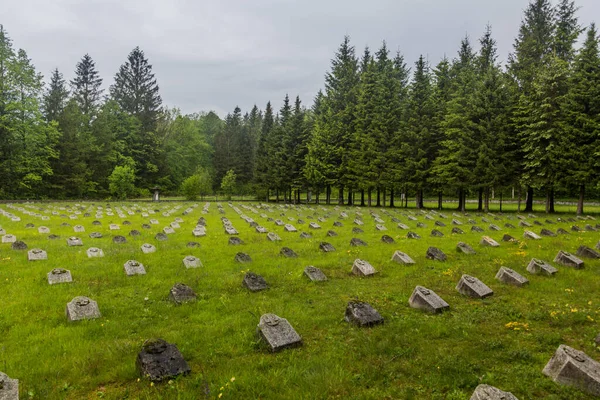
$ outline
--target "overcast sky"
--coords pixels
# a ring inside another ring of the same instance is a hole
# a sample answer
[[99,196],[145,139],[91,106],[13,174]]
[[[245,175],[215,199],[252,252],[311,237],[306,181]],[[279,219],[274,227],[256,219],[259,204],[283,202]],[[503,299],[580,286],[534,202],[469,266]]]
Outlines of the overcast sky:
[[[423,53],[434,66],[445,54],[451,58],[455,56],[460,41],[467,33],[475,44],[489,22],[497,41],[501,59],[505,61],[510,51],[528,0],[230,0],[0,0],[0,20],[13,40],[15,47],[25,49],[38,70],[46,76],[56,67],[70,80],[76,64],[86,52],[90,54],[104,80],[104,88],[108,89],[118,68],[135,46],[140,46],[153,66],[165,106],[180,108],[185,113],[214,110],[223,117],[238,104],[245,113],[256,103],[262,110],[269,99],[278,109],[286,92],[292,97],[299,95],[305,105],[310,105],[316,92],[321,88],[332,57],[345,35],[349,34],[359,56],[366,45],[375,51],[385,39],[391,51],[401,50],[410,66]],[[587,26],[600,12],[600,0],[578,0],[580,22]]]

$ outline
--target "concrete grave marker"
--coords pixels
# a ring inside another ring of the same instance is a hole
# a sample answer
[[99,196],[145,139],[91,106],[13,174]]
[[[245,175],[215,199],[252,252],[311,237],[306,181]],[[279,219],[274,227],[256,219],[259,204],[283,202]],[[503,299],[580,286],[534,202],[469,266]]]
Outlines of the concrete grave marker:
[[474,225],[476,226],[472,226],[471,231],[472,232],[484,232],[484,230],[478,226]]
[[91,247],[86,251],[88,258],[103,257],[104,257],[104,255],[103,250],[96,247]]
[[146,254],[152,253],[156,252],[156,248],[155,246],[151,244],[146,243],[141,246],[141,249],[144,254]]
[[28,261],[32,261],[47,260],[47,252],[41,249],[36,248],[34,249],[29,250],[28,255]]
[[580,232],[582,231],[581,228],[575,225],[571,227],[571,230],[575,232]]
[[82,296],[74,297],[71,302],[67,303],[66,310],[66,316],[69,321],[74,321],[86,319],[93,319],[100,318],[101,314],[98,307],[97,302],[86,297]]
[[164,241],[168,240],[168,238],[167,234],[160,232],[155,235],[155,239],[159,241]]
[[352,232],[355,234],[365,233],[364,232],[361,228],[355,227],[352,229]]
[[8,377],[4,372],[0,372],[0,400],[19,400],[19,379],[12,379]]
[[158,382],[170,379],[180,375],[188,374],[191,370],[184,358],[176,346],[161,339],[148,340],[143,344],[142,349],[137,357],[136,366],[141,376],[146,377],[153,382]]
[[527,267],[527,271],[533,274],[540,274],[550,276],[554,275],[558,270],[554,267],[544,261],[537,259],[533,258],[530,262]]
[[509,268],[501,266],[495,277],[498,281],[520,287],[529,284],[529,280],[524,277],[515,271]]
[[350,245],[353,246],[367,246],[367,243],[362,240],[358,238],[352,238],[350,241]]
[[321,226],[314,222],[311,222],[309,225],[310,228],[313,229],[320,229],[321,227]]
[[593,359],[583,352],[565,345],[560,345],[543,370],[542,373],[555,381],[563,385],[572,386],[576,387],[585,392],[594,396],[600,396],[600,363]]
[[304,274],[312,281],[325,281],[328,279],[325,275],[320,269],[313,266],[307,266],[304,270]]
[[500,246],[498,242],[495,241],[495,240],[488,236],[483,236],[480,242],[481,245],[491,247],[498,247]]
[[247,272],[244,277],[243,281],[243,285],[251,291],[254,292],[265,290],[270,288],[263,277],[252,272]]
[[188,242],[186,246],[186,247],[191,248],[198,248],[200,247],[200,243],[196,242]]
[[297,258],[297,254],[291,249],[287,247],[283,247],[282,249],[281,247],[280,254],[283,256],[289,258]]
[[235,256],[234,258],[236,262],[243,263],[247,263],[252,261],[251,257],[247,254],[242,252],[238,252]]
[[133,260],[128,260],[124,265],[124,269],[127,276],[140,275],[145,275],[146,273],[145,269],[143,265],[137,261]]
[[170,223],[170,227],[174,229],[179,229],[180,227],[179,223],[175,222],[171,222],[173,223]]
[[329,230],[326,235],[329,237],[334,237],[339,235],[334,231],[332,230]]
[[447,257],[445,253],[439,249],[435,247],[429,247],[426,252],[426,258],[428,259],[440,261],[446,261]]
[[312,238],[312,235],[308,233],[304,232],[303,231],[300,235],[300,238],[305,239]]
[[485,384],[478,385],[469,400],[519,400],[510,392],[506,392],[499,389],[495,387]]
[[376,226],[376,230],[379,231],[387,231],[387,229],[384,225],[378,224]]
[[22,241],[16,241],[11,244],[11,249],[14,250],[27,250],[28,247],[26,243]]
[[476,254],[475,250],[469,245],[463,242],[459,242],[457,245],[457,251],[461,252],[465,254],[470,254],[468,255]]
[[38,226],[38,233],[43,234],[48,234],[50,233],[50,229],[49,228],[44,226],[40,226],[39,228]]
[[183,260],[183,263],[186,268],[195,268],[202,267],[202,264],[199,258],[196,257],[191,255],[187,255]]
[[403,230],[407,230],[410,229],[409,226],[406,225],[402,223],[398,223],[397,227]]
[[270,241],[281,241],[281,239],[277,234],[273,232],[269,232],[268,234],[267,232],[267,239]]
[[469,275],[464,274],[459,281],[455,289],[460,293],[467,296],[474,298],[482,299],[493,295],[493,291],[481,281],[478,279]]
[[515,229],[517,228],[513,225],[509,223],[507,223],[503,226],[506,228],[511,229]]
[[151,219],[149,222],[154,225],[159,224],[159,221],[155,219]]
[[398,250],[397,249],[392,256],[391,260],[400,264],[403,264],[407,265],[411,264],[415,264],[415,261],[409,256],[407,254]]
[[541,239],[541,237],[533,232],[531,231],[525,230],[524,233],[523,237],[526,239],[539,240]]
[[297,232],[297,230],[294,226],[290,224],[286,224],[284,228],[285,231],[288,232]]
[[532,227],[532,225],[526,221],[522,220],[521,220],[518,225],[521,227]]
[[564,266],[572,267],[576,269],[580,269],[584,268],[584,262],[580,259],[573,255],[567,252],[560,250],[556,256],[554,262]]
[[360,226],[364,225],[363,221],[359,219],[356,219],[352,222],[357,225]]
[[377,272],[373,266],[368,262],[364,260],[358,259],[356,259],[353,264],[351,271],[354,275],[362,276],[367,277],[367,276],[371,276],[377,273]]
[[175,231],[172,227],[168,226],[163,228],[163,232],[166,234],[174,234],[175,232]]
[[504,234],[502,240],[502,241],[509,242],[514,242],[517,240],[511,236],[507,234]]
[[417,228],[425,228],[426,226],[427,225],[421,222],[419,222],[416,224]]
[[193,289],[186,285],[182,283],[177,283],[170,289],[169,296],[169,300],[170,300],[177,304],[180,304],[188,302],[196,301],[197,296]]
[[[586,246],[583,245],[578,248],[577,253],[576,253],[578,257],[581,257],[595,259],[600,259],[600,253]],[[597,247],[600,246],[600,241],[597,246]]]
[[568,235],[569,233],[569,232],[562,228],[558,228],[557,230],[557,234],[564,235]]
[[244,241],[238,237],[236,236],[230,236],[228,240],[228,244],[231,245],[240,245],[244,244]]
[[442,232],[436,229],[435,229],[431,231],[431,236],[436,237],[442,237],[445,235]]
[[69,238],[68,237],[67,242],[68,246],[82,246],[83,244],[82,240],[78,237],[73,236]]
[[501,229],[500,227],[494,224],[490,224],[492,225],[489,225],[489,229],[493,231],[500,231]]
[[464,231],[457,227],[455,227],[452,229],[452,233],[455,234],[464,234]]
[[59,268],[55,268],[47,274],[47,280],[50,285],[55,284],[72,282],[72,276],[70,271],[65,269]]
[[15,236],[11,234],[4,234],[6,235],[2,236],[2,243],[12,243],[16,242],[17,239],[16,236]]
[[232,226],[226,225],[225,228],[225,233],[231,235],[237,235],[239,234],[237,230]]
[[330,252],[334,252],[335,250],[335,248],[329,243],[325,242],[321,242],[319,245],[320,250],[327,253]]
[[352,301],[348,303],[345,313],[345,320],[350,323],[357,325],[361,327],[368,327],[384,323],[383,317],[372,307],[368,303]]
[[125,237],[120,235],[117,235],[112,238],[112,242],[116,244],[122,244],[127,243],[127,241]]
[[206,236],[206,229],[203,227],[196,227],[193,231],[192,233],[194,237],[199,237]]
[[420,309],[432,313],[440,313],[444,311],[449,309],[449,304],[445,301],[433,291],[422,286],[416,286],[409,300],[410,307]]
[[74,227],[73,226],[74,232],[78,233],[85,232],[85,228],[81,225],[76,225]]
[[259,336],[263,340],[269,345],[272,352],[276,352],[286,348],[298,347],[302,345],[302,340],[300,336],[289,323],[286,319],[278,317],[277,315],[268,313],[261,316],[257,329]]
[[383,235],[381,238],[381,241],[387,244],[391,244],[395,243],[394,239],[391,237],[387,235]]
[[110,230],[120,230],[120,226],[117,224],[110,224],[109,227]]
[[541,236],[550,237],[555,237],[556,235],[555,233],[548,229],[542,229],[540,233]]
[[257,233],[268,233],[268,230],[265,228],[261,226],[256,226],[255,229]]
[[138,236],[142,235],[141,234],[141,232],[137,230],[134,229],[129,232],[129,235],[133,237]]

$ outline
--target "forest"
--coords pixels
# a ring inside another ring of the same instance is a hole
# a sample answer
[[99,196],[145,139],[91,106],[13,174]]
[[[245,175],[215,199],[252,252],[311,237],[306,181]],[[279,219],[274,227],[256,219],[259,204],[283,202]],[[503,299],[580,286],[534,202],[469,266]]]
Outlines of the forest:
[[407,205],[409,196],[420,209],[425,197],[439,199],[440,208],[445,195],[458,200],[458,209],[464,209],[467,196],[479,199],[479,208],[487,211],[491,196],[524,198],[524,211],[531,211],[534,197],[545,198],[546,212],[553,212],[556,198],[579,198],[578,212],[583,213],[584,200],[600,198],[600,58],[597,26],[581,27],[577,16],[579,9],[574,1],[531,0],[525,11],[506,65],[500,65],[491,26],[486,27],[477,42],[465,35],[454,58],[444,58],[432,66],[424,55],[409,66],[401,52],[389,51],[384,40],[378,49],[358,52],[346,36],[333,56],[323,87],[308,106],[297,96],[282,93],[283,105],[275,111],[270,103],[243,113],[238,106],[222,120],[214,111],[186,115],[163,104],[151,64],[140,47],[133,48],[106,92],[92,56],[85,54],[75,67],[75,78],[68,83],[58,69],[51,72],[47,83],[22,48],[17,50],[5,29],[0,24],[0,199],[118,199],[150,196],[150,188],[159,187],[166,195],[181,195],[191,199],[214,193],[241,194],[264,200],[273,195],[277,200],[398,206]]

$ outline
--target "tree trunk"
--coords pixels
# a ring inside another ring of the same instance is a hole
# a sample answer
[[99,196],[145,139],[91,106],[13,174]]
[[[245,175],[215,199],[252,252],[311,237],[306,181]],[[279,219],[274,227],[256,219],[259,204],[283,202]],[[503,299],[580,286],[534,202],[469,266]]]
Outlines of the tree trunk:
[[315,204],[319,205],[319,195],[320,193],[319,188],[316,188],[315,199]]
[[353,204],[353,192],[352,188],[349,188],[348,191],[348,201],[347,205],[350,206],[354,205]]
[[421,207],[422,201],[420,197],[422,194],[422,193],[421,189],[417,189],[415,197],[416,203],[416,209],[421,209]]
[[361,189],[361,206],[364,207],[365,205],[365,193],[364,189]]
[[328,205],[330,204],[331,190],[331,186],[328,184],[326,188],[326,204]]
[[408,208],[408,192],[406,189],[404,199],[404,208]]
[[383,207],[387,206],[386,205],[386,200],[387,200],[386,196],[386,192],[387,192],[386,188],[383,188]]
[[478,207],[477,211],[479,212],[483,211],[483,188],[480,187],[478,190]]
[[443,195],[441,191],[439,191],[438,194],[438,210],[442,210],[443,206],[442,202],[443,198],[442,197]]
[[462,205],[463,199],[463,190],[464,189],[460,188],[458,194],[458,205],[457,209],[458,211],[462,211],[463,209],[463,203]]
[[577,215],[582,215],[584,212],[584,200],[585,190],[585,186],[583,183],[580,187],[578,203],[577,208]]
[[466,190],[463,189],[463,193],[462,194],[463,198],[462,203],[462,212],[466,212]]
[[553,187],[548,190],[547,197],[546,212],[549,213],[555,213],[554,202],[554,189]]
[[527,188],[527,192],[526,205],[524,211],[525,212],[533,212],[533,194],[534,192],[532,187],[528,186]]
[[502,212],[502,205],[503,195],[501,190],[500,195],[500,200],[499,207],[499,211]]
[[419,202],[419,209],[423,209],[424,207],[424,190],[422,189],[420,189]]
[[389,207],[392,208],[396,207],[395,206],[394,203],[394,189],[392,189],[394,188],[390,189],[390,203]]
[[487,214],[489,211],[490,192],[490,191],[489,187],[486,187],[485,190],[484,209],[484,210]]
[[339,205],[343,205],[344,203],[344,196],[343,198],[344,187],[342,184],[339,188],[338,199],[338,203]]
[[280,190],[276,189],[276,203],[279,203],[279,191]]
[[380,207],[381,203],[380,202],[380,189],[379,187],[375,190],[377,190],[377,198],[376,207]]
[[372,203],[372,190],[370,187],[367,192],[368,200],[368,207],[371,207]]

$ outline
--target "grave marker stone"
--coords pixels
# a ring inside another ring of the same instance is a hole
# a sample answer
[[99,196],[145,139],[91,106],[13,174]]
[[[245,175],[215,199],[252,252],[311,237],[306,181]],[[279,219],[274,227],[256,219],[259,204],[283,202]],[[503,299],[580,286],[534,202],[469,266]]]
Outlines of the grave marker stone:
[[373,266],[368,262],[364,260],[358,259],[356,259],[353,264],[351,271],[354,275],[356,275],[366,277],[371,276],[377,273],[377,272]]
[[86,251],[88,258],[103,257],[104,257],[104,254],[102,249],[95,247],[91,247]]
[[335,250],[335,248],[329,243],[325,242],[321,242],[319,245],[320,250],[327,253],[330,252],[334,252]]
[[140,275],[145,275],[146,273],[145,269],[143,265],[137,261],[133,260],[128,260],[124,265],[124,269],[127,276]]
[[455,234],[464,234],[464,231],[457,227],[455,227],[452,229],[452,233]]
[[464,274],[459,281],[456,287],[457,291],[462,294],[473,298],[482,299],[493,295],[493,291],[481,281],[478,279],[469,275]]
[[126,238],[125,237],[120,235],[117,235],[112,238],[112,242],[116,244],[123,244],[127,242]]
[[12,243],[16,242],[17,239],[16,236],[15,236],[11,234],[4,234],[6,235],[2,236],[2,243]]
[[53,240],[59,239],[60,237],[60,236],[52,234],[48,236],[48,239]]
[[338,236],[336,232],[331,230],[329,230],[326,235],[329,237],[333,237]]
[[169,290],[169,300],[173,301],[174,303],[179,304],[196,301],[197,296],[193,289],[186,285],[182,283],[177,283]]
[[383,235],[381,238],[382,243],[391,244],[395,243],[395,241],[392,237],[387,235]]
[[350,245],[353,246],[367,246],[367,243],[362,240],[358,238],[352,238],[350,241]]
[[320,229],[321,227],[321,226],[314,222],[311,222],[309,225],[310,228],[313,229]]
[[294,226],[290,224],[286,224],[284,228],[285,231],[288,232],[297,232],[297,230]]
[[600,363],[593,359],[583,352],[565,345],[560,345],[541,373],[561,384],[576,387],[585,392],[594,396],[600,396]]
[[352,230],[353,233],[357,234],[364,233],[364,231],[360,228],[356,227],[355,226]]
[[533,258],[530,262],[527,267],[527,271],[533,274],[540,274],[548,276],[554,275],[558,270],[554,267],[544,261],[537,259]]
[[325,281],[328,279],[325,275],[320,269],[313,266],[307,266],[304,270],[304,274],[312,281]]
[[501,266],[495,277],[498,280],[505,283],[520,287],[529,284],[529,280],[524,277],[515,271],[509,268]]
[[445,261],[447,260],[447,256],[439,249],[435,247],[429,247],[426,252],[426,258],[428,259],[440,261]]
[[270,241],[281,241],[281,239],[277,234],[273,232],[269,232],[268,234],[267,232],[267,239]]
[[303,231],[300,235],[300,238],[305,239],[312,238],[312,235],[308,233],[304,232]]
[[475,250],[469,245],[463,242],[459,242],[457,245],[457,251],[464,253],[469,255],[476,254]]
[[226,225],[225,228],[225,233],[231,235],[237,235],[239,234],[237,230],[232,226]]
[[31,249],[28,253],[28,261],[32,261],[47,260],[47,255],[46,251],[43,250],[38,248],[33,248],[35,249]]
[[283,247],[280,251],[280,254],[288,258],[297,258],[297,254],[291,249],[287,247]]
[[[577,253],[576,253],[578,257],[581,257],[595,259],[600,259],[600,253],[596,251],[595,250],[583,245],[582,245],[578,248]],[[599,247],[600,245],[600,241],[598,245]]]
[[506,392],[499,389],[495,387],[485,384],[478,385],[469,400],[519,400],[510,392]]
[[238,237],[236,236],[230,236],[228,240],[228,244],[231,245],[240,245],[244,244],[244,241]]
[[16,241],[11,244],[11,249],[14,250],[27,250],[28,247],[26,243],[22,241]]
[[[50,233],[50,229],[49,228],[44,226],[40,226],[39,228],[38,226],[38,233],[43,234],[48,234]],[[1,231],[0,233],[1,235]]]
[[542,229],[540,233],[541,236],[550,237],[555,237],[556,235],[555,233],[548,229]]
[[129,232],[129,235],[133,237],[138,236],[142,235],[141,234],[141,232],[137,230],[134,229]]
[[490,224],[489,227],[490,230],[495,231],[500,231],[501,229],[500,227],[494,224]]
[[200,247],[200,243],[196,242],[195,242],[191,241],[193,242],[188,242],[186,246],[186,247],[191,248],[198,248]]
[[74,227],[73,226],[74,232],[78,233],[85,232],[85,228],[81,225],[76,225]]
[[444,311],[449,310],[449,304],[445,301],[433,291],[422,286],[416,286],[409,300],[410,307],[420,309],[426,311],[430,313],[440,313]]
[[151,244],[146,243],[141,246],[141,249],[144,254],[146,254],[152,253],[156,252],[156,248],[155,246]]
[[183,264],[187,269],[192,268],[197,268],[202,267],[202,264],[199,258],[196,257],[191,255],[187,255],[183,260]]
[[235,256],[234,258],[236,262],[243,263],[247,263],[252,261],[251,257],[247,254],[242,252],[238,252]]
[[265,341],[269,345],[272,352],[276,352],[286,348],[298,347],[302,345],[302,340],[300,336],[289,323],[286,319],[281,318],[274,314],[265,314],[260,317],[260,319],[257,330],[261,339]]
[[72,282],[72,276],[70,271],[65,269],[59,268],[55,268],[47,274],[47,280],[50,285],[62,283],[67,283]]
[[560,250],[556,256],[554,262],[564,266],[572,267],[576,269],[580,269],[584,268],[584,262],[580,259],[573,255],[567,252]]
[[158,382],[170,379],[182,374],[185,375],[192,371],[176,346],[161,339],[152,339],[146,341],[143,345],[141,350],[137,357],[136,366],[141,376],[146,377],[153,382]]
[[19,379],[12,379],[7,376],[4,372],[0,372],[0,400],[19,400]]
[[471,231],[474,232],[484,232],[484,230],[478,226],[474,225],[473,227],[472,225]]
[[564,234],[569,234],[567,230],[566,232],[566,230],[562,228],[558,228],[557,230],[557,234],[566,235]]
[[357,325],[361,327],[368,327],[384,323],[383,317],[372,307],[368,303],[352,301],[348,303],[345,313],[345,320],[350,323]]
[[97,302],[88,298],[84,296],[78,296],[73,298],[71,302],[67,303],[66,310],[66,316],[69,321],[76,321],[86,319],[93,319],[100,318],[101,314],[98,307]]
[[506,227],[504,228],[515,229],[517,228],[513,225],[509,223],[506,223],[504,226]]
[[155,235],[155,239],[159,241],[164,241],[168,240],[168,236],[164,233],[160,232]]
[[247,272],[244,277],[243,281],[243,285],[251,291],[254,292],[265,290],[270,288],[263,277],[252,272]]
[[401,264],[409,265],[410,264],[415,264],[415,261],[408,255],[398,250],[397,249],[392,256],[391,260]]
[[443,237],[444,235],[443,233],[436,229],[435,229],[431,231],[431,236],[436,237]]

